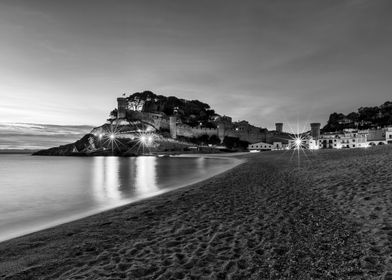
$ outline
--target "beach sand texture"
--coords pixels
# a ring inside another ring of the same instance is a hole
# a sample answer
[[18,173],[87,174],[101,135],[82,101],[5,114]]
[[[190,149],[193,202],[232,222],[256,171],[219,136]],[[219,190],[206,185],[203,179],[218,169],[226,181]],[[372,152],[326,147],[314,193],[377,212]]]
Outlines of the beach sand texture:
[[231,170],[200,183],[152,198],[50,229],[0,243],[0,277],[6,279],[392,279],[391,255],[392,227],[392,194],[392,146],[358,150],[330,151],[322,150],[301,155],[300,166],[291,152],[270,152],[246,155],[247,162]]

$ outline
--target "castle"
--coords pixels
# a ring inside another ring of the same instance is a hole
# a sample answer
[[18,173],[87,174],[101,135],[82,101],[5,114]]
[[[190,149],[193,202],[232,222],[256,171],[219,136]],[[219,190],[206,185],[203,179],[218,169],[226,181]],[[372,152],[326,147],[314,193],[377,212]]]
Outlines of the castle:
[[[126,120],[138,120],[152,129],[156,131],[170,131],[171,138],[176,139],[180,137],[195,138],[205,135],[210,137],[215,136],[219,138],[221,142],[227,137],[237,138],[237,139],[251,143],[262,141],[268,141],[271,135],[268,130],[251,125],[247,121],[233,122],[231,117],[215,115],[210,120],[214,127],[207,127],[202,124],[195,126],[190,126],[189,124],[183,123],[177,115],[175,110],[173,115],[168,116],[163,111],[162,104],[159,104],[158,100],[140,100],[138,99],[130,100],[124,97],[119,97],[117,100],[117,121]],[[282,125],[278,130],[282,133]],[[146,101],[150,101],[148,105]]]

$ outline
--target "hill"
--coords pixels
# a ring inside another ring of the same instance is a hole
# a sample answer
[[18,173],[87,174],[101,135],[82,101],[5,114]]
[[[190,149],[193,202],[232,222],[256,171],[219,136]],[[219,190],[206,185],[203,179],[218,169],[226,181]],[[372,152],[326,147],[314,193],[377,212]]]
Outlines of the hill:
[[380,127],[384,127],[388,126],[392,124],[392,101],[388,101],[383,104],[379,106],[371,107],[360,107],[356,112],[352,112],[346,115],[342,113],[333,113],[329,116],[329,120],[322,130],[325,132],[329,132],[340,131],[344,129],[352,128],[359,129],[367,129]]
[[[174,96],[169,96],[157,95],[150,91],[143,91],[134,93],[126,98],[128,102],[130,109],[134,111],[139,111],[153,113],[163,113],[168,116],[175,115],[180,119],[182,123],[192,126],[202,125],[206,127],[215,127],[215,124],[211,121],[218,116],[215,112],[208,104],[197,100],[190,100],[180,99]],[[116,109],[111,112],[111,116],[117,116]]]

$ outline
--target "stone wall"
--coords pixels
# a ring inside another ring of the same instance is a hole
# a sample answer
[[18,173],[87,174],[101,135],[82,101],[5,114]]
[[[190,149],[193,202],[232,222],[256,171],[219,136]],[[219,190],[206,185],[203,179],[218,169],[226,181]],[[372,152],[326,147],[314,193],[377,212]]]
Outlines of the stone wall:
[[211,136],[216,135],[222,142],[225,136],[238,138],[243,141],[251,143],[266,141],[266,133],[262,132],[257,129],[243,129],[237,130],[227,126],[224,122],[218,122],[217,128],[194,127],[184,124],[178,124],[175,116],[168,117],[162,114],[127,110],[126,115],[128,119],[139,120],[152,126],[157,130],[162,129],[170,130],[171,136],[174,139],[180,136],[191,138],[196,138],[205,135]]
[[218,130],[215,128],[205,128],[195,127],[191,127],[187,125],[181,124],[177,124],[176,128],[176,132],[177,136],[182,136],[190,138],[196,137],[195,138],[199,137],[203,135],[207,135],[210,136],[214,135],[218,136]]
[[143,112],[128,110],[127,113],[127,118],[129,119],[136,120],[140,120],[145,123],[149,124],[158,130],[161,129],[169,129],[170,127],[170,122],[168,117],[160,114],[155,113]]

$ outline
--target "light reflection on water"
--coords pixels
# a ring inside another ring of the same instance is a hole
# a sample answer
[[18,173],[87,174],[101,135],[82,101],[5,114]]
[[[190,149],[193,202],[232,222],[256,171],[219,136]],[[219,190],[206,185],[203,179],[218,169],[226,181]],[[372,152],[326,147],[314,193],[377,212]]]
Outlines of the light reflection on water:
[[93,184],[94,189],[93,194],[98,203],[106,203],[115,204],[122,201],[122,200],[130,197],[130,195],[137,197],[143,195],[159,191],[156,172],[157,164],[157,157],[151,157],[123,158],[115,157],[95,157],[93,160],[92,171],[93,169]]
[[135,194],[140,195],[148,193],[154,193],[159,189],[157,184],[156,171],[156,157],[137,157],[136,160],[136,167],[138,171],[135,178]]
[[124,204],[178,187],[189,184],[220,172],[231,167],[237,163],[232,160],[193,158],[173,158],[139,157],[130,158],[112,157],[97,157],[87,158],[65,157],[36,157],[16,155],[1,155],[0,160],[0,241],[19,235],[74,219]]
[[94,189],[93,194],[97,202],[102,203],[110,201],[117,201],[121,200],[121,194],[119,190],[119,186],[118,169],[119,164],[118,160],[114,157],[95,157],[93,160],[92,170],[93,168],[93,183],[92,185]]

